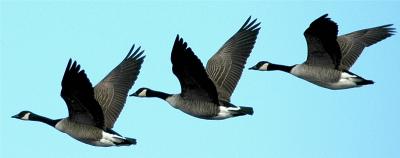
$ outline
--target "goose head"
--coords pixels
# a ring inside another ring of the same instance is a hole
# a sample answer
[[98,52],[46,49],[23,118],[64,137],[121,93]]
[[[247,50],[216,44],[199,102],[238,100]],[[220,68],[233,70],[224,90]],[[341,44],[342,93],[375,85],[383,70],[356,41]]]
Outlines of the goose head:
[[141,88],[139,89],[134,93],[128,96],[144,97],[155,97],[165,100],[169,97],[173,95],[166,93],[158,91],[152,90],[148,88]]
[[22,120],[30,120],[31,113],[32,115],[33,113],[29,111],[21,111],[21,112],[11,117],[14,118]]
[[267,61],[262,61],[258,62],[255,66],[249,68],[249,70],[256,70],[263,71],[267,71],[269,70],[268,67],[271,63]]
[[151,89],[147,88],[141,88],[137,90],[137,91],[130,95],[129,96],[144,97],[149,97],[148,94],[149,91],[153,91]]

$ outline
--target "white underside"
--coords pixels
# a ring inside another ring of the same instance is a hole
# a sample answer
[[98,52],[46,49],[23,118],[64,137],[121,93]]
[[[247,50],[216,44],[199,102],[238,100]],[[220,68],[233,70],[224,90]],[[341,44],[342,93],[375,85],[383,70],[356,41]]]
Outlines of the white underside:
[[[211,118],[209,117],[205,118],[208,119],[220,120],[228,118],[233,117],[233,113],[234,114],[241,109],[239,108],[241,107],[231,107],[219,106],[219,113],[217,114],[218,115]],[[166,99],[166,100],[171,106],[180,110],[190,115],[197,117],[199,117],[192,114],[191,112],[185,111],[185,109],[180,109],[178,105],[177,107],[177,104],[182,104],[182,101],[178,100],[181,99],[179,95],[177,94],[176,94],[171,96],[167,98]]]
[[115,146],[115,145],[120,143],[123,142],[124,138],[120,136],[113,134],[108,133],[103,131],[102,134],[102,138],[98,141],[92,142],[95,144],[93,145],[106,147],[111,146]]
[[358,87],[360,86],[356,84],[357,78],[357,76],[349,74],[350,73],[343,72],[342,71],[341,76],[338,82],[330,83],[328,83],[327,88],[333,89],[335,90],[340,89],[344,89],[356,87]]
[[177,102],[176,100],[179,96],[176,94],[173,95],[168,97],[167,96],[166,100],[172,107],[177,108],[176,106]]
[[217,120],[229,118],[233,116],[232,113],[232,111],[236,111],[240,110],[240,107],[229,107],[219,106],[219,110],[220,110],[217,116],[216,116],[212,119],[217,119]]
[[124,138],[120,136],[113,134],[108,133],[103,131],[102,134],[102,138],[99,140],[91,140],[79,139],[69,134],[72,137],[84,143],[96,146],[105,147],[115,146],[120,143],[123,142]]
[[349,88],[360,87],[360,85],[357,85],[356,82],[360,80],[359,79],[356,75],[352,75],[346,72],[342,72],[340,78],[337,82],[329,82],[317,80],[313,80],[312,77],[308,76],[308,78],[304,78],[301,71],[303,70],[302,65],[296,65],[292,70],[290,73],[298,77],[310,82],[319,86],[334,90],[345,89]]
[[102,131],[102,138],[99,140],[95,140],[95,138],[92,139],[88,138],[83,138],[79,136],[76,132],[76,130],[70,129],[69,129],[63,125],[65,124],[63,122],[66,120],[61,120],[63,121],[59,121],[56,125],[55,128],[60,131],[67,134],[73,138],[84,143],[96,146],[100,146],[105,147],[114,146],[119,143],[123,142],[125,139],[126,138],[117,135],[108,133],[104,131]]

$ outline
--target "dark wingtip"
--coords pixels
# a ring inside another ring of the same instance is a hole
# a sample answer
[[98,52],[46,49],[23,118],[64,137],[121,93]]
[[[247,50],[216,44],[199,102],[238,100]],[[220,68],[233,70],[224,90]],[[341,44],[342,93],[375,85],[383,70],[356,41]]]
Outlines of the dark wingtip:
[[177,35],[175,41],[176,44],[179,44],[184,45],[184,42],[182,37],[178,34]]
[[188,43],[184,42],[183,38],[179,36],[179,35],[178,33],[174,42],[174,47],[178,47],[176,48],[182,47],[183,49],[187,49],[187,44]]
[[70,57],[66,67],[64,74],[67,74],[70,69],[71,69],[72,60]]
[[[394,25],[392,24],[388,24],[380,26],[381,27],[390,27]],[[393,27],[393,29],[394,29],[394,28]]]
[[245,29],[245,28],[248,24],[251,19],[251,17],[250,15],[240,29]]
[[141,50],[141,46],[140,46],[135,49],[135,45],[134,43],[129,52],[124,59],[125,60],[132,58],[138,60],[142,60],[145,56],[143,55],[144,51],[145,50]]
[[395,34],[396,32],[396,30],[393,26],[392,28],[393,24],[386,24],[388,25],[384,25],[380,27],[387,29],[388,35],[391,36]]
[[[135,47],[135,44],[133,44],[130,49],[128,53],[124,59],[124,60],[129,58],[132,54],[133,51]],[[134,54],[141,48],[139,47],[135,52]]]
[[183,45],[183,38],[179,36],[181,35],[177,34],[175,40],[174,45],[180,44]]
[[67,68],[70,68],[72,63],[72,58],[69,58],[68,65],[67,63]]
[[325,14],[323,15],[312,22],[311,25],[320,25],[322,24],[327,25],[331,24],[331,25],[333,24],[337,26],[336,22],[332,21],[331,18],[328,17],[328,14]]
[[175,40],[175,42],[179,40],[180,38],[179,34],[177,34]]
[[257,19],[257,18],[253,20],[250,23],[250,21],[252,17],[253,16],[249,16],[245,23],[242,26],[239,30],[239,31],[242,30],[249,30],[253,31],[254,30],[258,30],[260,29],[259,26],[261,24],[260,22],[256,23]]
[[133,44],[129,52],[130,53],[132,53],[133,49],[134,51],[135,45],[136,44]]

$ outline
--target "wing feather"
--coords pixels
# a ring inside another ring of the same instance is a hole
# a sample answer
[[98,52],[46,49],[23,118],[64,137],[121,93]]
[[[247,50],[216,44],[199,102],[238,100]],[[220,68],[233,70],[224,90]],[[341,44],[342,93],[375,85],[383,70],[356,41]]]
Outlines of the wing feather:
[[186,42],[181,38],[177,34],[174,44],[171,55],[171,61],[173,66],[172,68],[173,72],[179,80],[181,87],[181,96],[185,98],[185,97],[189,98],[193,97],[204,100],[211,101],[217,105],[219,104],[217,91],[214,84],[208,76],[201,62],[193,52],[190,47],[188,47]]
[[352,33],[347,34],[339,36],[338,35],[337,41],[339,44],[341,50],[342,56],[342,61],[341,61],[339,69],[344,70],[349,70],[351,67],[356,61],[361,54],[364,48],[372,45],[376,43],[393,35],[395,29],[390,27],[393,24],[388,24],[390,25],[385,25],[372,28],[364,29],[352,32]]
[[260,28],[260,23],[256,23],[256,19],[250,22],[251,18],[250,16],[240,29],[219,49],[217,53],[212,56],[208,61],[206,69],[207,73],[214,83],[218,91],[219,99],[226,101],[230,101],[230,98],[240,78],[245,64],[253,48],[257,38]]
[[128,92],[133,85],[137,78],[139,74],[141,66],[144,60],[145,56],[143,56],[144,50],[140,50],[140,47],[135,50],[135,45],[133,45],[127,55],[120,64],[113,69],[108,75],[95,86],[94,90],[95,98],[99,102],[104,114],[105,120],[105,128],[112,128],[124,106]]
[[329,18],[327,18],[328,14],[325,14],[312,22],[309,27],[305,30],[304,35],[306,39],[308,48],[308,55],[305,64],[313,66],[332,68],[338,68],[339,65],[342,58],[342,56],[338,42],[335,40],[337,39],[338,27],[336,23]]
[[95,100],[93,88],[89,80],[86,75],[84,70],[80,70],[80,66],[74,61],[72,65],[72,59],[70,59],[67,66],[62,80],[62,84],[61,97],[63,98],[67,105],[70,119],[76,122],[89,125],[93,125],[100,128],[104,128],[104,116],[99,103]]

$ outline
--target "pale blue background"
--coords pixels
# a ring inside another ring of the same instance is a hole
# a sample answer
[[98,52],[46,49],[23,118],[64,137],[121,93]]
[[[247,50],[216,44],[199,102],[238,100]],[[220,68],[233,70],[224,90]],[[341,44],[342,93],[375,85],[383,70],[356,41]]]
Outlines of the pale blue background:
[[[39,2],[27,1],[3,0],[0,4],[0,55],[1,76],[0,89],[0,156],[4,158],[19,157],[57,157],[61,158],[82,157],[125,157],[148,158],[173,157],[182,158],[229,158],[262,157],[281,158],[400,158],[400,74],[400,40],[398,34],[366,49],[352,69],[354,73],[375,81],[374,85],[346,90],[334,91],[321,88],[287,74],[279,72],[257,72],[246,69],[261,60],[290,65],[303,62],[306,57],[306,43],[302,33],[313,20],[326,13],[339,25],[339,34],[391,23],[398,28],[400,23],[400,3],[395,1],[322,2],[284,1],[273,2],[265,1],[199,1],[195,2],[179,1],[170,2],[142,1],[43,1]],[[256,113],[252,116],[241,117],[220,121],[210,121],[194,118],[172,108],[164,101],[157,99],[129,98],[116,124],[114,129],[123,135],[138,139],[137,146],[103,148],[86,145],[44,124],[17,120],[9,117],[23,110],[28,110],[52,118],[66,117],[68,113],[64,102],[60,96],[61,80],[68,59],[72,58],[81,63],[93,85],[99,81],[126,56],[133,42],[145,49],[146,58],[138,79],[130,93],[143,86],[176,94],[180,91],[179,82],[171,71],[170,52],[176,34],[180,34],[189,44],[204,64],[230,36],[234,34],[250,15],[262,22],[258,38],[245,70],[232,98],[234,104],[254,107]]]

